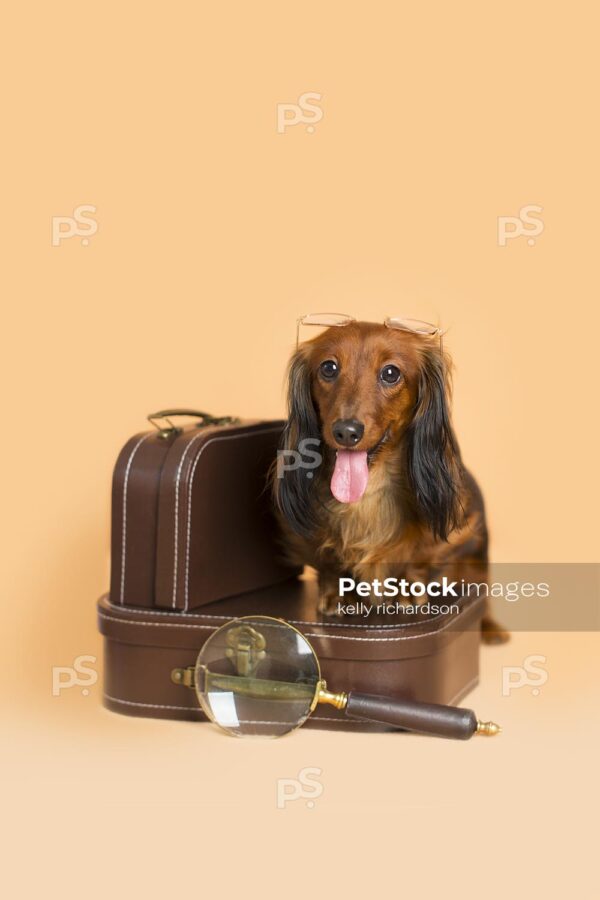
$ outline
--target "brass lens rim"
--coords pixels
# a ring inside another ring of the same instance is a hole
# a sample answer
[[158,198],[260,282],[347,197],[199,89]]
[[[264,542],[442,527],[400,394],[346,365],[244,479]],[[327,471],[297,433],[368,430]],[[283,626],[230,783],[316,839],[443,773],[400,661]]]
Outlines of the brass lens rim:
[[195,670],[194,685],[197,698],[201,708],[209,720],[226,733],[232,735],[231,729],[219,723],[204,697],[202,689],[205,683],[205,678],[202,679],[198,677],[200,671],[204,670],[205,676],[208,670],[202,659],[205,652],[215,638],[237,623],[248,623],[255,622],[275,623],[286,628],[300,636],[305,645],[309,648],[316,666],[317,680],[315,684],[314,695],[307,714],[295,725],[288,730],[287,734],[300,728],[316,707],[319,700],[319,694],[327,687],[323,681],[319,660],[312,644],[300,630],[283,619],[275,617],[262,615],[248,615],[231,619],[212,632],[198,653],[194,669]]

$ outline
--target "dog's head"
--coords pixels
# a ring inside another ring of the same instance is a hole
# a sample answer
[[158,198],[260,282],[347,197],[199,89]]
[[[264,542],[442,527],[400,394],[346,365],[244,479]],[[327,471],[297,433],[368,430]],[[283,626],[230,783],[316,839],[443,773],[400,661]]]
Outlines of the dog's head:
[[[332,327],[299,348],[290,363],[288,392],[289,418],[283,439],[283,452],[299,454],[319,440],[326,446],[324,457],[334,458],[330,492],[340,502],[358,502],[367,488],[371,469],[401,455],[405,491],[412,495],[415,512],[437,537],[444,539],[460,520],[459,494],[460,458],[449,415],[448,365],[435,339],[370,323],[355,322],[343,327]],[[290,466],[276,482],[276,495],[279,506],[293,528],[301,534],[310,534],[318,519],[313,500],[315,479],[306,468]]]

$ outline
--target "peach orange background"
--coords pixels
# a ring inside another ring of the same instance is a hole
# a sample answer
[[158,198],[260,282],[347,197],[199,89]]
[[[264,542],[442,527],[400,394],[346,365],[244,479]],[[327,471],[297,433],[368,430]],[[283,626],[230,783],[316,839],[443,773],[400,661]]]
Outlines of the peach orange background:
[[[598,733],[589,712],[596,697],[598,636],[517,635],[511,645],[482,652],[482,683],[468,702],[506,727],[498,741],[456,745],[417,738],[334,735],[311,731],[267,746],[228,741],[207,728],[120,718],[100,708],[101,680],[84,697],[77,688],[52,698],[50,669],[86,653],[101,658],[93,601],[107,586],[110,471],[119,448],[156,407],[190,405],[221,413],[274,417],[283,413],[282,379],[299,313],[334,309],[373,320],[400,313],[442,322],[455,363],[455,419],[465,458],[485,489],[496,561],[577,562],[597,560],[598,179],[596,14],[592,3],[504,3],[178,2],[22,3],[7,6],[2,23],[3,214],[0,220],[3,288],[3,587],[1,652],[5,706],[5,805],[15,847],[12,894],[58,896],[218,892],[359,894],[376,890],[502,896],[504,890],[559,896],[585,869]],[[526,689],[501,697],[501,665],[520,665],[529,652],[547,655],[549,679],[538,697]],[[322,767],[323,794],[311,810],[301,801],[276,809],[276,778],[295,777],[302,766]],[[304,92],[319,92],[323,116],[311,133],[302,123],[277,132],[277,103],[295,103]],[[543,229],[531,247],[524,236],[498,244],[498,216],[515,216],[526,205],[540,205]],[[98,229],[86,246],[78,236],[52,246],[52,220],[92,204]]]

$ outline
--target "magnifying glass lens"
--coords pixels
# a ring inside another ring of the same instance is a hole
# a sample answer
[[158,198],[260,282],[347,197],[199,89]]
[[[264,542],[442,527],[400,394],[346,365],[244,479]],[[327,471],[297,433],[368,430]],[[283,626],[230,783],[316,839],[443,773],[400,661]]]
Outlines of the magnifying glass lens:
[[286,623],[266,617],[256,616],[235,620],[218,629],[207,641],[198,656],[195,674],[196,691],[203,710],[210,719],[230,733],[241,737],[252,736],[275,737],[283,735],[301,725],[309,715],[315,703],[320,674],[318,661],[310,644],[297,630]]

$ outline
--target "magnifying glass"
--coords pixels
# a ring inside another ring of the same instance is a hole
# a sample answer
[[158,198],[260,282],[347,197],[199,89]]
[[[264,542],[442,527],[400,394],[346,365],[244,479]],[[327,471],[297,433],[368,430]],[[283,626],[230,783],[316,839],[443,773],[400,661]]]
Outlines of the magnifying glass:
[[171,676],[175,683],[194,687],[201,707],[208,718],[230,734],[240,737],[254,736],[275,737],[284,735],[302,725],[318,704],[329,704],[344,712],[348,718],[446,738],[467,739],[474,735],[496,735],[501,729],[494,722],[480,722],[472,710],[359,693],[331,693],[322,678],[319,662],[313,647],[301,632],[283,620],[265,616],[248,616],[233,620],[218,628],[207,640],[198,655],[195,667],[173,670]]

